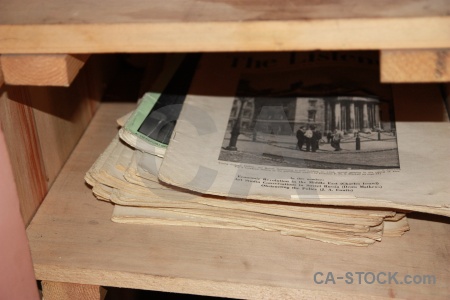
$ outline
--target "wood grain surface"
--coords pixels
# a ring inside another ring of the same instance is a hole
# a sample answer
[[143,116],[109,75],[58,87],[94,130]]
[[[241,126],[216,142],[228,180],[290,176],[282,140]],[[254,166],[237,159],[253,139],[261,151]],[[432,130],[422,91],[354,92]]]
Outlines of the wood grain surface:
[[8,87],[0,89],[0,123],[3,129],[9,153],[15,181],[20,201],[20,210],[25,223],[28,223],[31,219],[48,191],[48,187],[44,163],[42,159],[42,154],[39,142],[38,132],[35,126],[35,118],[31,104],[31,99],[28,89],[21,87]]
[[274,2],[258,0],[253,1],[231,0],[212,1],[176,0],[146,2],[137,0],[128,1],[126,6],[118,0],[92,2],[78,1],[69,3],[62,0],[49,0],[43,5],[39,2],[28,0],[17,1],[1,0],[0,5],[0,53],[64,53],[155,52],[224,51],[274,50],[349,49],[409,49],[450,47],[450,20],[448,2],[444,0],[406,0],[392,1],[384,0],[375,2],[351,0],[323,1],[285,0]]
[[381,51],[380,61],[381,65],[381,81],[384,82],[396,83],[411,82],[421,83],[428,82],[450,82],[450,49],[440,49],[438,50],[385,50]]
[[44,54],[26,55],[10,54],[0,56],[1,63],[4,79],[7,84],[14,85],[54,86],[61,86],[68,87],[74,79],[87,60],[89,56],[85,54],[81,55],[58,54],[48,55]]
[[106,294],[106,290],[99,286],[84,285],[56,282],[43,281],[42,284],[43,293],[43,297],[47,300],[75,299],[92,300],[102,300]]
[[[28,229],[28,235],[37,278],[50,281],[112,286],[227,297],[255,299],[343,299],[375,299],[390,298],[409,299],[413,298],[446,299],[450,292],[448,262],[450,258],[450,223],[448,218],[417,214],[409,217],[411,231],[400,238],[385,238],[382,242],[364,249],[332,245],[293,237],[282,236],[277,233],[173,226],[156,226],[121,224],[110,221],[113,208],[109,203],[96,200],[83,178],[85,173],[117,132],[114,120],[133,107],[126,104],[105,104],[100,108],[91,125],[61,172],[44,202]],[[436,284],[407,285],[403,284],[357,284],[356,272],[398,272],[399,282],[406,275],[435,275]],[[355,284],[347,284],[342,280],[337,280],[336,284],[316,284],[313,277],[318,272],[333,272],[334,276],[345,276],[346,272],[354,272]]]
[[114,72],[115,57],[110,56],[92,57],[70,87],[41,87],[4,85],[0,90],[0,123],[4,131],[19,195],[21,211],[25,224],[29,223],[50,187],[89,123],[97,108],[101,99],[107,83]]

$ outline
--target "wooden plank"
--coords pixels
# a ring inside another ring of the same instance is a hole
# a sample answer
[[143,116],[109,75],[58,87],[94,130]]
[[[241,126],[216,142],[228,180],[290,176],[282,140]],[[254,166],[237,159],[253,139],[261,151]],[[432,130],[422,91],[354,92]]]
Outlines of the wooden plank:
[[424,82],[450,82],[450,49],[441,49],[439,50],[385,50],[381,51],[381,57],[380,61],[381,65],[381,81],[384,82],[394,83],[413,82],[419,83]]
[[[60,170],[81,137],[93,116],[98,103],[101,99],[106,83],[99,80],[102,73],[109,70],[98,70],[89,66],[81,72],[69,88],[55,87],[29,87],[28,91],[30,95],[30,104],[33,109],[36,130],[39,138],[39,142],[48,186],[52,184]],[[95,65],[95,58],[89,65]]]
[[50,86],[69,86],[75,78],[82,67],[90,56],[85,54],[81,55],[59,54],[49,55],[45,54],[25,55],[10,54],[0,56],[4,77],[6,84],[15,85]]
[[20,87],[7,85],[4,89],[0,89],[0,121],[5,131],[19,195],[23,221],[28,224],[42,201],[48,190],[91,120],[98,106],[108,81],[114,74],[115,57],[110,56],[106,57],[93,57],[87,64],[69,88],[55,87]]
[[94,115],[108,82],[115,73],[116,58],[112,56],[103,57],[95,56],[86,65],[69,88],[55,87],[29,87],[28,91],[30,95],[30,104],[33,110],[35,122],[35,126],[38,136],[48,187],[53,183],[56,177],[81,137],[88,125]]
[[175,52],[258,51],[321,50],[355,50],[449,48],[450,18],[429,19],[424,17],[406,21],[401,19],[371,20],[373,19],[359,20],[353,19],[337,20],[259,21],[238,23],[216,22],[193,23],[119,24],[97,24],[90,25],[82,24],[66,25],[0,26],[0,53],[35,53],[39,52],[54,53],[74,52],[81,53],[149,52]]
[[96,300],[103,300],[106,294],[106,290],[99,286],[91,285],[85,285],[65,283],[53,282],[47,281],[43,281],[42,284],[43,291],[43,295],[46,300],[67,300],[71,299]]
[[9,157],[6,146],[2,129],[0,126],[0,163],[2,167],[0,169],[0,188],[1,192],[0,211],[0,243],[1,247],[0,264],[2,267],[0,273],[0,294],[3,299],[23,299],[38,300],[39,296],[30,253],[24,227],[19,208],[19,200],[14,180]]
[[316,2],[305,0],[279,0],[275,5],[264,0],[254,0],[250,1],[238,0],[223,0],[219,1],[209,0],[199,2],[194,0],[169,0],[150,3],[138,0],[129,0],[124,7],[120,1],[97,1],[93,3],[80,1],[68,6],[64,0],[47,0],[45,6],[40,5],[41,3],[30,0],[15,1],[11,0],[2,0],[0,8],[0,24],[22,25],[51,24],[115,24],[172,22],[176,21],[190,23],[205,21],[220,22],[236,22],[260,20],[279,20],[284,21],[306,19],[310,20],[323,19],[350,19],[355,18],[366,19],[429,17],[429,16],[442,17],[448,16],[448,2],[444,0],[399,0],[394,3],[388,0],[379,0],[376,4],[353,0],[341,0]]
[[[110,221],[113,207],[108,203],[96,200],[83,180],[84,174],[117,132],[114,121],[133,105],[104,103],[100,108],[91,125],[59,175],[47,197],[28,229],[28,235],[37,278],[44,280],[122,287],[251,299],[354,298],[411,298],[446,299],[450,291],[450,271],[447,267],[450,256],[450,225],[447,219],[417,214],[410,217],[411,231],[400,238],[384,238],[382,242],[364,249],[338,246],[294,237],[282,236],[277,233],[171,226],[153,226],[118,224]],[[338,281],[334,284],[315,284],[314,277],[315,272],[333,272],[334,276],[345,276],[345,272],[398,272],[399,279],[408,274],[435,275],[437,284],[424,285],[388,284],[356,284],[356,274],[354,285]]]
[[22,87],[5,86],[7,88],[0,89],[0,123],[4,132],[12,164],[14,177],[18,191],[20,202],[20,208],[23,220],[26,224],[30,221],[46,194],[48,189],[44,165],[37,131],[35,125],[35,119],[31,105],[31,100],[27,89]]
[[78,82],[70,90],[32,87],[28,89],[31,96],[31,105],[33,112],[35,123],[35,128],[38,135],[42,158],[45,171],[46,183],[50,187],[65,162],[75,146],[92,118],[91,104],[87,95],[86,87]]
[[336,50],[450,48],[450,17],[447,13],[449,4],[444,0],[402,0],[396,1],[382,0],[374,4],[368,1],[346,0],[329,1],[283,0],[276,3],[262,0],[248,1],[227,0],[217,1],[174,0],[151,2],[132,0],[125,7],[118,1],[98,1],[94,3],[79,1],[68,6],[61,0],[52,0],[43,7],[31,0],[17,1],[2,1],[0,8],[0,53],[102,53],[125,52],[179,52],[202,51],[299,50],[323,49]]

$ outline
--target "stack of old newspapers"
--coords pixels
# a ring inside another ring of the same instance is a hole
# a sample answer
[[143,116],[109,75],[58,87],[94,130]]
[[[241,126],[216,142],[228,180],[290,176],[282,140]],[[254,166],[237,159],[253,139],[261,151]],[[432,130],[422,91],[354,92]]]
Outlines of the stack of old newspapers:
[[235,230],[266,230],[289,236],[307,238],[342,245],[367,246],[388,237],[399,237],[409,230],[406,213],[416,211],[450,216],[449,179],[450,161],[448,157],[450,129],[447,112],[439,89],[433,86],[414,87],[385,85],[379,83],[377,55],[367,52],[285,52],[281,53],[249,53],[168,55],[162,74],[150,91],[139,100],[136,109],[117,121],[121,127],[117,135],[84,177],[98,199],[115,203],[112,221],[137,224],[211,227]]

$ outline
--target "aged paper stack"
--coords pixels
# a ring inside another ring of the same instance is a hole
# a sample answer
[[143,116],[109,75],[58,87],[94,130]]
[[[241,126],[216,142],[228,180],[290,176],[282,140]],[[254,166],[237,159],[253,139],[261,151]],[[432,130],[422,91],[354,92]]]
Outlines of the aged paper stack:
[[[450,201],[443,195],[448,195],[448,160],[444,159],[450,145],[444,134],[450,133],[442,98],[437,89],[427,88],[412,92],[379,84],[377,59],[363,52],[338,53],[314,52],[306,53],[208,54],[176,58],[153,90],[144,96],[136,110],[117,121],[123,128],[85,176],[97,199],[113,202],[115,206],[112,220],[116,222],[214,227],[238,230],[259,230],[274,231],[284,235],[303,237],[343,245],[367,246],[381,240],[383,236],[400,236],[410,229],[404,212],[412,210],[449,215]],[[439,145],[434,150],[429,145]]]
[[187,226],[198,226],[235,229],[276,231],[285,235],[298,236],[337,244],[348,245],[365,246],[381,240],[383,236],[400,236],[409,229],[405,214],[387,210],[363,209],[355,209],[340,207],[327,207],[264,202],[214,197],[194,193],[163,184],[151,171],[153,163],[158,164],[157,159],[149,154],[135,150],[121,142],[117,136],[85,176],[86,182],[93,187],[93,191],[98,199],[112,202],[116,206],[111,220],[123,223],[156,224]]

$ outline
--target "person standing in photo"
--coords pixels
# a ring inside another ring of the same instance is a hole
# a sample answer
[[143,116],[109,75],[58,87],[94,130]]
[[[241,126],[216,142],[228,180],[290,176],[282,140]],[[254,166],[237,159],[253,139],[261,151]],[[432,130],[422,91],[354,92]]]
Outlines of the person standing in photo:
[[304,126],[303,126],[299,128],[296,133],[297,141],[297,145],[299,150],[302,151],[302,148],[304,144],[305,140],[305,130]]
[[326,136],[327,138],[327,143],[330,144],[333,137],[333,133],[330,131],[329,130]]
[[304,136],[306,147],[306,151],[309,152],[311,151],[312,145],[313,135],[313,131],[311,130],[311,126],[305,131]]
[[340,143],[343,138],[343,134],[341,130],[335,129],[334,132],[333,137],[331,142],[331,146],[336,149],[333,151],[340,151],[343,149],[340,147]]
[[314,125],[311,125],[310,128],[313,134],[312,137],[311,144],[312,152],[316,152],[319,148],[319,141],[321,140],[322,136],[321,132],[319,130],[318,131]]

